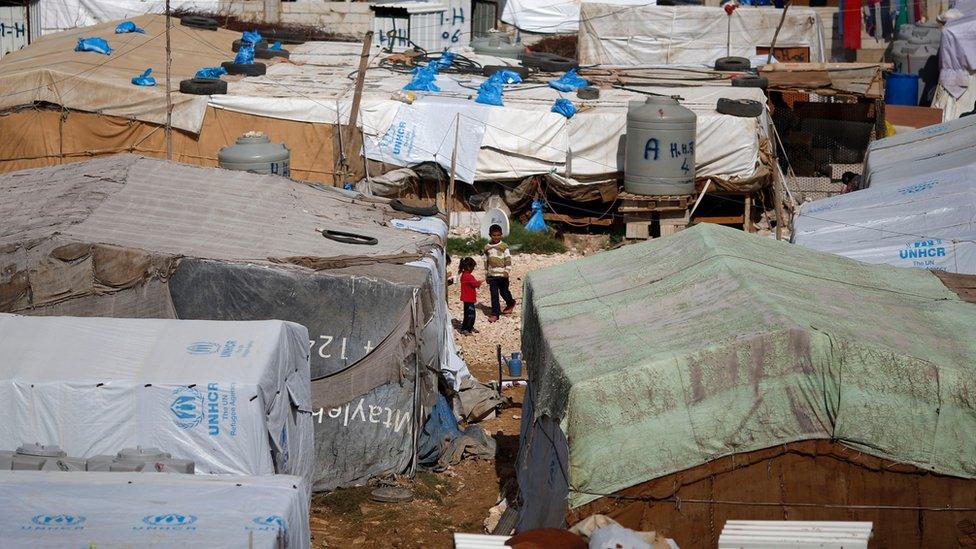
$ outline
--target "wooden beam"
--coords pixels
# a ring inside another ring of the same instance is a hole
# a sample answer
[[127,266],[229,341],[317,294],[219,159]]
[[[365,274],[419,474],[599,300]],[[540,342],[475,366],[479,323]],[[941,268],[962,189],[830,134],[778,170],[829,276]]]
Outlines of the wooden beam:
[[744,231],[751,233],[755,232],[755,228],[752,221],[752,195],[747,193],[744,197],[744,211],[743,215],[744,221]]
[[727,224],[744,224],[744,216],[738,215],[740,216],[724,216],[696,217],[692,219],[692,224],[702,223]]
[[602,226],[610,226],[614,223],[612,218],[604,218],[602,219],[594,217],[577,217],[553,212],[544,213],[544,219],[548,221],[564,222],[571,224],[582,224]]
[[860,69],[871,68],[877,68],[880,70],[893,70],[893,63],[843,63],[839,62],[823,63],[788,63],[781,63],[762,65],[759,70],[761,72],[801,72]]
[[[351,143],[357,127],[357,122],[362,96],[365,75],[367,68],[369,57],[369,49],[372,42],[373,31],[367,31],[364,38],[355,84],[354,94],[351,106],[349,124],[346,143]],[[348,160],[343,152],[340,160],[344,171],[348,172]],[[340,132],[343,130],[338,128]]]

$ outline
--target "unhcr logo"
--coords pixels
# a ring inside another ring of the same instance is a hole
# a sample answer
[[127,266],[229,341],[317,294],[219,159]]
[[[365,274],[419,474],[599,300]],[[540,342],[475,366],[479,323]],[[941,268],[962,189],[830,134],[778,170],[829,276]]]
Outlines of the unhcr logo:
[[174,422],[180,429],[189,429],[197,426],[203,421],[205,413],[204,399],[200,392],[194,388],[186,387],[180,387],[173,391],[174,399],[170,407],[171,410],[174,415]]
[[31,518],[32,525],[23,527],[24,529],[31,530],[76,530],[84,528],[83,524],[87,519],[82,516],[67,514],[39,514]]
[[192,525],[197,521],[197,517],[193,515],[187,515],[176,513],[166,513],[164,514],[150,515],[143,518],[142,521],[146,526],[136,526],[132,528],[135,530],[192,530],[196,528]]
[[283,533],[287,532],[285,521],[281,515],[269,515],[267,516],[260,516],[253,518],[252,522],[260,527],[260,530],[280,531]]
[[905,195],[909,195],[918,193],[923,192],[932,188],[937,184],[937,181],[931,180],[933,181],[929,181],[917,184],[911,185],[898,189],[898,193]]
[[221,350],[221,346],[219,343],[203,341],[199,341],[191,344],[187,347],[187,352],[190,354],[200,355],[217,353]]

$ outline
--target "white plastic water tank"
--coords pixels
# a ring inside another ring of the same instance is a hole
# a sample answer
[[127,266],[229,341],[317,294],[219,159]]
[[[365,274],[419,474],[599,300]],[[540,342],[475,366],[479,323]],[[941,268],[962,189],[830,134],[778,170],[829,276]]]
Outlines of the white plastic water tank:
[[290,151],[286,145],[279,143],[272,143],[264,133],[253,131],[244,134],[236,140],[235,144],[221,148],[218,154],[218,163],[221,168],[264,174],[272,174],[290,177]]

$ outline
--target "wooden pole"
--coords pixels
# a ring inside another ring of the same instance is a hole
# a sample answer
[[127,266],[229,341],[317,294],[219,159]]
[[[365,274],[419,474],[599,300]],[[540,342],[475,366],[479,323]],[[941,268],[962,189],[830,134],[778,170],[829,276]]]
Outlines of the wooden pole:
[[775,235],[777,240],[782,240],[783,226],[785,219],[781,192],[780,187],[782,183],[779,178],[774,176],[773,181],[773,194],[776,223]]
[[773,38],[771,42],[767,58],[766,64],[770,64],[772,59],[775,46],[778,36],[783,25],[784,24],[787,11],[791,4],[791,0],[786,0],[782,11],[781,18],[776,29],[775,30]]
[[166,54],[165,71],[166,93],[166,119],[165,132],[166,160],[173,160],[172,139],[172,109],[171,86],[171,36],[170,29],[171,25],[170,0],[166,0],[165,5],[165,40]]
[[[358,115],[361,101],[365,75],[367,68],[369,56],[369,49],[371,44],[373,32],[368,30],[365,35],[356,79],[353,99],[350,112],[349,124],[347,137],[344,142],[351,145],[357,126]],[[348,172],[348,160],[344,155],[342,161],[342,165],[345,171]]]
[[451,221],[452,204],[455,191],[456,167],[460,128],[459,125],[459,112],[455,118],[455,136],[451,159],[450,177],[447,195],[445,198],[445,210],[447,214],[447,220],[448,226],[450,229]]

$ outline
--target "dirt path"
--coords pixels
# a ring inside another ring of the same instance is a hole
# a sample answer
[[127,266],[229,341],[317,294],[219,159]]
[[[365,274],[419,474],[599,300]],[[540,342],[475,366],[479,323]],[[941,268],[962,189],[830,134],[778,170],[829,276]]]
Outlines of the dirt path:
[[[513,400],[513,406],[506,408],[495,418],[484,421],[482,425],[499,445],[495,461],[465,460],[441,474],[422,473],[406,483],[414,491],[414,501],[402,504],[382,504],[369,501],[370,487],[337,491],[329,496],[313,498],[311,524],[314,547],[425,548],[452,548],[454,531],[481,533],[488,510],[498,502],[505,487],[512,487],[524,388],[505,391]],[[503,317],[496,323],[488,323],[485,314],[479,309],[476,326],[480,333],[465,337],[455,333],[462,354],[475,377],[486,382],[497,378],[496,345],[500,344],[505,355],[520,349],[522,281],[525,275],[533,270],[575,259],[573,254],[554,255],[519,255],[514,257],[511,290],[519,304],[514,314]],[[460,320],[462,311],[458,285],[449,287],[449,304],[452,316]],[[479,291],[479,300],[486,305],[490,302],[486,284]],[[480,268],[474,274],[481,279],[484,274]],[[460,259],[455,257],[454,269]]]

